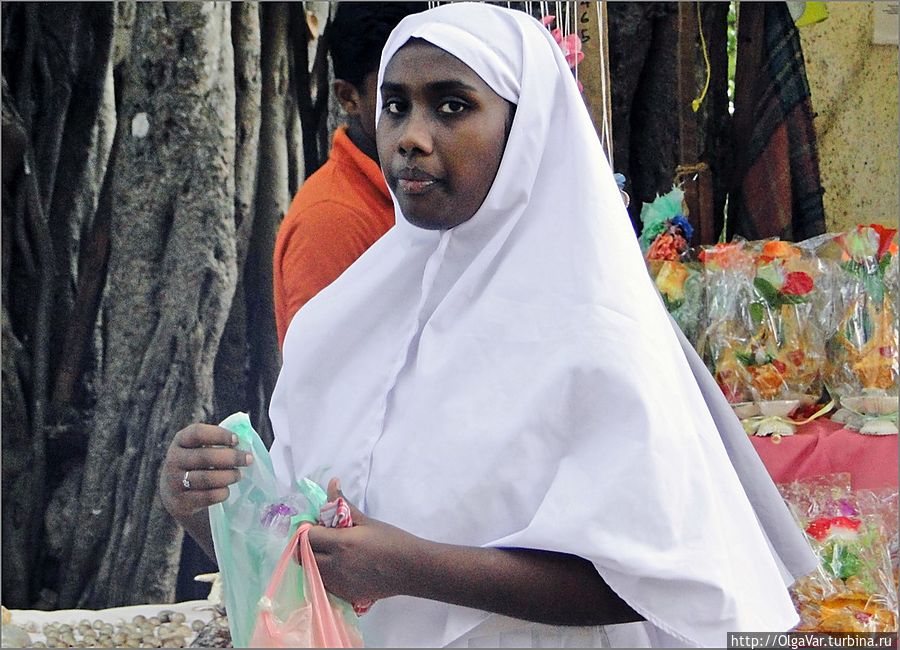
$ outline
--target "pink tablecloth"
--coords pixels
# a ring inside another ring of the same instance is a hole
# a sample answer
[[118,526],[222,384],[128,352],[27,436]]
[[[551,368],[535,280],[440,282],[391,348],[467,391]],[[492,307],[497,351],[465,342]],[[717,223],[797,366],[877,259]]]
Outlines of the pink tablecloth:
[[777,443],[769,437],[750,437],[754,446],[773,479],[777,483],[785,483],[796,479],[841,472],[850,472],[852,489],[874,489],[898,485],[898,435],[869,436],[845,429],[839,424],[826,419],[821,419],[799,427],[795,435],[783,438]]

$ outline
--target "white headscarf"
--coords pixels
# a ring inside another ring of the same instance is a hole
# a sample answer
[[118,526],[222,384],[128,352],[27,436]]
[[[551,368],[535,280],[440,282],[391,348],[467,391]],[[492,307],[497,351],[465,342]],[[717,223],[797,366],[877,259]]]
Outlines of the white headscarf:
[[[421,38],[455,55],[517,109],[499,171],[484,204],[468,222],[443,232],[418,229],[405,221],[395,198],[397,225],[295,316],[285,339],[283,368],[272,399],[271,417],[277,437],[271,453],[281,479],[341,477],[343,493],[370,515],[428,539],[455,544],[546,549],[588,558],[613,590],[657,628],[686,644],[724,647],[727,632],[787,630],[798,621],[783,579],[782,559],[795,575],[814,567],[814,561],[742,431],[724,442],[710,409],[730,428],[737,424],[708,375],[673,329],[645,268],[637,242],[607,162],[568,66],[547,30],[526,14],[485,4],[452,3],[403,19],[386,44],[379,72],[379,88],[387,61],[411,38]],[[448,645],[489,616],[485,612],[400,596],[380,602],[362,620],[368,643],[391,646]]]

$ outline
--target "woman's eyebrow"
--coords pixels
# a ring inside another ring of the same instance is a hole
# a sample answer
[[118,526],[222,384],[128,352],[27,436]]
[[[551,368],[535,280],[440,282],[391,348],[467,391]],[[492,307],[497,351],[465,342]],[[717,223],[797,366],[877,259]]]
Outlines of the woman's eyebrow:
[[397,93],[401,92],[405,90],[405,85],[403,84],[392,82],[383,82],[380,88],[382,95],[389,92],[393,93]]
[[[452,79],[454,80],[443,80],[428,82],[425,86],[426,91],[434,93],[441,93],[465,91],[477,93],[478,89],[460,80]],[[408,92],[408,86],[402,83],[386,81],[381,84],[381,90],[382,94],[389,93],[399,93]]]

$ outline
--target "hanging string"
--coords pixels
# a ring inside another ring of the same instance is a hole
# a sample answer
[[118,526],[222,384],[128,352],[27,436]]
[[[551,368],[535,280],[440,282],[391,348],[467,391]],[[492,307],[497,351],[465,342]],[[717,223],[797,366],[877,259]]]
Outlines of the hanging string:
[[693,176],[692,180],[696,180],[697,176],[701,173],[709,170],[709,165],[705,162],[702,161],[695,164],[689,165],[678,164],[676,168],[673,184],[681,187],[684,181],[684,177]]
[[[578,16],[579,12],[577,3],[575,5],[572,17],[572,32],[578,35],[579,43],[581,46],[580,39],[580,34],[578,30]],[[576,54],[573,70],[576,81],[580,80],[579,79],[579,61]],[[567,7],[568,10],[568,4]]]
[[697,8],[698,29],[701,42],[701,48],[704,59],[706,71],[706,78],[705,83],[700,95],[692,101],[692,108],[694,112],[698,111],[707,93],[709,87],[711,75],[711,66],[709,56],[702,25],[701,6],[700,1],[697,0],[696,4]]
[[601,99],[602,103],[601,118],[601,142],[606,152],[610,167],[614,170],[611,112],[610,73],[608,51],[608,41],[606,0],[602,0],[595,3],[597,12],[598,38],[598,47],[600,62]]

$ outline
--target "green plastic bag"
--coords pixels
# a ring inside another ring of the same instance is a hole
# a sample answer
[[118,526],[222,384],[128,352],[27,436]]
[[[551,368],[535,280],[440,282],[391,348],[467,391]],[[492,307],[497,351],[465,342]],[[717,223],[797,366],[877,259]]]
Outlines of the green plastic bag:
[[242,471],[242,480],[231,486],[228,501],[209,507],[210,522],[216,557],[223,582],[224,600],[234,647],[247,647],[253,631],[259,604],[284,548],[302,521],[316,522],[319,509],[326,503],[327,496],[320,486],[309,480],[298,481],[288,495],[279,492],[268,450],[252,426],[246,413],[238,412],[223,420],[220,425],[238,436],[237,448],[253,455],[255,461]]

